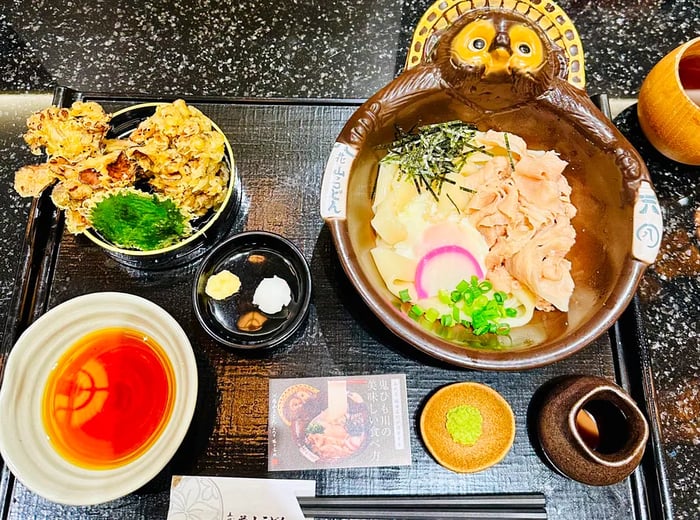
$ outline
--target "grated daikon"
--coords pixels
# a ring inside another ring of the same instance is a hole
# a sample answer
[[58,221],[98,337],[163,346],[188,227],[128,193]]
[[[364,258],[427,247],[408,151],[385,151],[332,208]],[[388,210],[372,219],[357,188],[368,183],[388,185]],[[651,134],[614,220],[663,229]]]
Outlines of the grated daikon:
[[257,306],[264,312],[268,314],[274,314],[280,311],[291,302],[291,289],[285,280],[275,275],[271,278],[266,278],[261,281],[255,291],[253,299],[253,304]]

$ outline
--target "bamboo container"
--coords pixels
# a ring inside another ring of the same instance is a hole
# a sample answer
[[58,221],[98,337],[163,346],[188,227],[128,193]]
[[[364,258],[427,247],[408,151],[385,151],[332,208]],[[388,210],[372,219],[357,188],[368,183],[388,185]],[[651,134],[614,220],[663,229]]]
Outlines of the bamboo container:
[[644,133],[652,145],[665,156],[677,162],[692,165],[700,165],[700,36],[676,48],[656,64],[645,79],[640,90],[637,108],[640,125]]

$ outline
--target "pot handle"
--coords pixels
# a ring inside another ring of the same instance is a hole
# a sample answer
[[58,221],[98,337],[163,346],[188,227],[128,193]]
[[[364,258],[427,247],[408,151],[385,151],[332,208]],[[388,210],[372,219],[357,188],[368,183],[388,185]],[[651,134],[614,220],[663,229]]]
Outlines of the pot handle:
[[348,181],[352,164],[357,154],[357,149],[345,143],[336,142],[333,146],[325,168],[321,184],[320,209],[321,216],[324,220],[335,219],[345,220],[346,216]]
[[653,264],[660,248],[663,231],[663,220],[661,210],[656,194],[649,181],[643,180],[638,187],[633,213],[633,242],[632,253],[635,258],[647,264]]

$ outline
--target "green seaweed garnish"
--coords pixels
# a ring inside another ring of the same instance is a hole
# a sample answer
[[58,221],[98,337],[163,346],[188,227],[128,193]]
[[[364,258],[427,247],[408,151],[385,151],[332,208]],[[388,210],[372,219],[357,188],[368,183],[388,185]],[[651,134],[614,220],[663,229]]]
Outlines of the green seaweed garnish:
[[504,133],[504,141],[506,148],[507,155],[509,160],[510,168],[511,166],[511,171],[515,172],[515,163],[513,157],[512,152],[509,141],[508,132]]
[[147,251],[167,247],[186,235],[189,229],[188,219],[171,199],[160,199],[154,195],[132,191],[113,193],[96,204],[91,213],[92,227],[108,240],[120,247]]

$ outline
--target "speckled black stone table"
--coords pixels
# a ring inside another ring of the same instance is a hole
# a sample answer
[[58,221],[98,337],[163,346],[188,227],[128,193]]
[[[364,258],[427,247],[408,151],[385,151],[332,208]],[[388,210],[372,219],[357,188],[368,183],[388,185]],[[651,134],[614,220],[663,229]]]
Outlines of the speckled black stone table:
[[673,163],[657,152],[646,139],[641,131],[636,114],[636,106],[632,106],[616,117],[616,124],[643,156],[650,171],[663,212],[665,231],[657,261],[647,272],[638,290],[639,303],[644,339],[652,367],[654,383],[657,392],[656,411],[661,422],[664,447],[671,490],[678,518],[700,518],[699,490],[700,472],[700,368],[700,247],[700,168]]
[[[397,2],[386,0],[327,1],[323,2],[297,0],[232,2],[165,0],[145,2],[106,1],[2,0],[0,12],[0,210],[0,317],[9,314],[15,281],[21,269],[19,252],[30,202],[18,198],[11,188],[14,169],[32,159],[20,140],[27,114],[50,103],[53,86],[62,85],[85,91],[208,96],[330,98],[365,98],[392,79],[401,69],[413,28],[431,0]],[[673,518],[700,518],[700,452],[700,382],[698,330],[700,295],[698,168],[677,167],[657,156],[640,135],[632,107],[621,114],[617,121],[649,163],[665,213],[666,235],[659,261],[646,274],[639,291],[640,313],[647,325],[644,334],[656,391]],[[640,0],[636,2],[563,0],[558,3],[569,14],[579,31],[586,54],[587,89],[590,94],[605,93],[614,98],[633,98],[652,65],[678,44],[700,35],[700,1]],[[7,341],[7,332],[0,329],[1,341]]]

